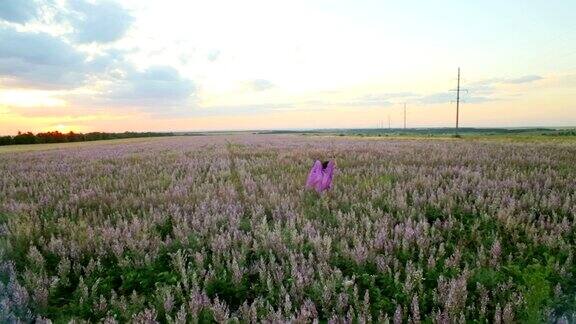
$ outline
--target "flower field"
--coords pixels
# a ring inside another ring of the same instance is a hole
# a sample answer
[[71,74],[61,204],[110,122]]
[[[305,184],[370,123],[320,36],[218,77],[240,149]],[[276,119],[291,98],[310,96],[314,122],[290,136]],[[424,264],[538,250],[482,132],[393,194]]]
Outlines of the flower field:
[[[118,144],[80,146],[41,151],[0,154],[0,322],[54,321],[191,323],[198,322],[331,322],[452,323],[575,322],[576,314],[576,142],[514,142],[416,139],[412,140],[272,135],[175,137]],[[334,159],[337,166],[331,191],[321,195],[303,188],[314,159]]]

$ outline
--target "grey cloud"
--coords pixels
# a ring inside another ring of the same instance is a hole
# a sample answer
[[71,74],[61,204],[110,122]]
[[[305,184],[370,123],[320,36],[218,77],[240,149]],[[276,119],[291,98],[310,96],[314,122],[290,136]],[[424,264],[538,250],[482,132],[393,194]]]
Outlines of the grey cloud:
[[95,73],[102,73],[112,69],[118,68],[122,68],[125,64],[129,64],[125,60],[126,51],[114,49],[110,49],[93,58],[90,61],[86,62],[89,71]]
[[15,23],[25,23],[35,18],[38,13],[38,5],[36,1],[30,0],[2,0],[0,3],[0,20],[4,20]]
[[0,82],[5,85],[11,85],[23,87],[45,89],[68,89],[80,87],[89,78],[100,75],[124,62],[122,51],[112,49],[97,56],[89,59],[87,54],[80,51],[62,39],[46,33],[26,32],[20,32],[10,27],[0,27]]
[[476,86],[468,87],[469,91],[474,94],[479,95],[489,95],[494,93],[495,91],[494,87],[490,85],[478,85]]
[[11,28],[0,28],[0,84],[39,89],[71,89],[80,87],[90,80],[104,80],[110,82],[109,90],[99,94],[100,98],[85,96],[86,101],[78,100],[83,98],[69,98],[74,102],[80,104],[92,103],[97,106],[106,104],[112,106],[122,105],[127,106],[182,105],[193,95],[195,90],[193,82],[181,76],[176,69],[168,66],[154,66],[142,71],[135,70],[124,58],[124,51],[111,49],[98,56],[89,59],[87,54],[81,52],[62,39],[45,33],[19,32]]
[[45,33],[37,33],[19,32],[13,29],[3,27],[0,31],[0,57],[15,57],[20,58],[24,61],[31,64],[53,65],[74,64],[80,62],[84,59],[84,55],[77,51],[69,44],[58,38]]
[[543,79],[543,77],[536,75],[528,75],[517,78],[511,79],[506,79],[503,83],[515,84],[528,83],[536,81]]
[[[68,23],[73,28],[71,34],[60,37],[40,32],[21,32],[7,25],[0,25],[0,85],[40,89],[74,89],[94,81],[105,81],[109,86],[103,91],[95,95],[89,94],[69,94],[64,97],[72,106],[113,109],[119,107],[128,107],[152,110],[152,107],[163,106],[162,114],[178,113],[189,108],[187,104],[193,102],[195,90],[194,83],[179,74],[177,70],[169,66],[153,66],[141,71],[135,69],[125,58],[127,50],[109,49],[98,55],[89,55],[75,47],[78,43],[105,43],[120,39],[129,28],[132,18],[128,12],[115,3],[110,1],[90,2],[82,0],[71,0],[66,7],[59,8],[57,14],[61,22]],[[40,0],[33,2],[0,0],[0,20],[8,16],[12,20],[25,21],[37,18],[49,0]],[[20,5],[18,10],[5,11],[4,8],[15,8]],[[13,14],[22,11],[19,15]]]
[[455,98],[454,94],[447,92],[441,92],[423,96],[418,99],[419,102],[425,104],[433,104],[446,103],[451,101],[455,99]]
[[104,94],[107,99],[121,103],[140,106],[153,105],[172,105],[185,103],[195,92],[195,87],[192,81],[181,76],[175,68],[168,66],[153,66],[143,71],[139,71],[131,69],[123,76],[112,85],[112,90]]
[[517,84],[528,83],[544,79],[542,76],[536,75],[526,75],[521,77],[513,78],[497,78],[485,79],[468,84],[473,87],[482,86],[491,86],[497,84]]
[[[528,83],[544,79],[543,77],[536,75],[527,75],[517,78],[496,78],[486,79],[470,83],[464,86],[470,91],[461,93],[461,98],[464,102],[471,103],[480,103],[498,100],[495,96],[498,83],[499,84],[519,84]],[[417,99],[418,102],[425,104],[436,104],[449,103],[455,101],[456,97],[454,92],[440,92],[422,96]]]
[[[325,108],[334,107],[388,107],[403,101],[425,104],[441,104],[455,102],[456,96],[454,92],[445,91],[447,92],[441,92],[429,94],[420,94],[413,92],[400,92],[378,93],[367,94],[347,101],[312,101],[301,103],[309,106],[314,105]],[[480,103],[497,100],[488,96],[494,92],[491,87],[484,86],[475,88],[479,91],[470,91],[474,94],[470,94],[463,92],[461,94],[461,101],[469,103]],[[290,107],[298,107],[298,104],[291,104]],[[282,107],[288,107],[288,104],[283,104]]]
[[[456,99],[456,94],[453,92],[441,92],[427,95],[420,97],[417,101],[423,104],[442,104],[454,102]],[[470,95],[464,92],[465,93],[461,93],[461,98],[462,102],[470,103],[474,104],[475,103],[480,103],[492,101],[496,100],[496,99],[484,96]]]
[[71,0],[69,8],[73,11],[68,18],[74,30],[73,35],[74,40],[80,43],[108,43],[118,40],[123,37],[131,25],[133,18],[128,11],[118,4],[111,1],[100,1],[95,3],[91,3],[83,0]]
[[4,83],[34,86],[42,88],[58,88],[76,86],[83,81],[86,67],[85,62],[86,56],[64,41],[45,33],[35,33],[19,32],[10,28],[0,28],[0,77]]
[[61,23],[68,23],[72,29],[71,37],[75,42],[82,43],[107,43],[115,41],[123,37],[134,20],[130,13],[116,2],[109,0],[104,0],[93,2],[89,2],[85,0],[69,0],[67,7],[56,7],[52,0],[0,0],[0,20],[4,20],[10,22],[23,24],[37,18],[42,18],[44,12],[53,12],[56,20]]
[[[466,103],[480,103],[499,100],[493,96],[497,93],[497,86],[504,84],[521,84],[533,82],[544,79],[544,78],[538,75],[527,75],[515,78],[493,78],[481,80],[467,84],[463,87],[468,89],[470,93],[462,92],[461,97]],[[424,96],[419,99],[419,102],[426,104],[431,104],[448,103],[455,100],[455,93],[444,92],[446,93],[437,93]]]
[[481,96],[472,96],[467,98],[465,96],[464,101],[466,103],[471,103],[471,104],[488,102],[495,101],[499,99]]

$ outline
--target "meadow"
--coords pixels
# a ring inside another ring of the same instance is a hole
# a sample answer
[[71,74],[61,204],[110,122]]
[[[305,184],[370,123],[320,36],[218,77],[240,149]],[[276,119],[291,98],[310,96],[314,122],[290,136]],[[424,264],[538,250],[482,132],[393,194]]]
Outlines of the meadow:
[[[70,322],[202,323],[304,322],[453,323],[576,322],[576,141],[522,141],[397,138],[366,138],[342,136],[238,135],[182,137],[54,146],[47,150],[36,144],[31,152],[18,147],[0,154],[0,322]],[[335,159],[337,166],[332,191],[321,195],[303,189],[307,174],[315,159]]]

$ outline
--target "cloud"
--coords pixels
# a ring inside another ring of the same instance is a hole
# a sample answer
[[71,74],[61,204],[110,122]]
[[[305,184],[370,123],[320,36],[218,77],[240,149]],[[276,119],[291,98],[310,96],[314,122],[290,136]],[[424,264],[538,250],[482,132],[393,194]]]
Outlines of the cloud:
[[13,29],[3,27],[0,31],[0,57],[11,57],[20,58],[28,63],[36,65],[56,65],[75,64],[83,60],[84,56],[70,45],[59,38],[50,35],[45,33],[19,32]]
[[475,104],[489,102],[498,100],[499,99],[489,97],[481,96],[464,96],[463,101],[465,103],[471,104]]
[[[499,99],[494,97],[497,93],[498,85],[511,84],[521,84],[528,83],[544,79],[543,77],[536,75],[527,75],[516,78],[494,78],[486,79],[470,83],[464,86],[469,92],[460,92],[462,102],[473,104],[494,101]],[[456,99],[456,94],[453,92],[440,92],[419,96],[416,101],[423,104],[442,104],[454,102]]]
[[220,56],[221,52],[219,50],[215,50],[208,53],[207,57],[208,61],[213,62],[215,62]]
[[[422,96],[416,101],[423,104],[440,104],[451,103],[456,100],[456,96],[455,92],[440,92]],[[473,104],[478,103],[482,103],[496,100],[496,99],[484,96],[480,96],[470,95],[464,92],[465,93],[461,93],[461,102],[469,103]]]
[[490,95],[494,93],[495,93],[496,89],[491,85],[474,85],[476,86],[467,87],[470,92],[471,93],[475,95]]
[[486,79],[468,84],[473,87],[482,86],[492,86],[498,84],[517,84],[528,83],[544,79],[544,77],[537,75],[526,75],[521,77],[513,78],[494,78]]
[[256,79],[248,82],[247,82],[249,87],[253,90],[256,91],[264,91],[275,87],[275,85],[271,82],[267,80],[263,79]]
[[[63,100],[83,113],[94,111],[120,109],[130,109],[152,111],[162,114],[179,114],[189,110],[190,104],[195,102],[195,84],[170,66],[151,66],[142,70],[134,68],[133,63],[126,59],[127,50],[121,50],[114,47],[99,48],[98,54],[85,52],[82,44],[100,44],[113,42],[122,38],[130,28],[133,18],[129,12],[115,2],[105,1],[70,0],[57,6],[50,0],[23,1],[0,0],[0,86],[48,90],[73,90],[60,95]],[[20,27],[3,24],[2,19],[11,22],[25,23],[32,20],[58,27],[65,27],[69,32],[58,36],[45,32],[20,31]],[[47,9],[50,13],[45,15]]]
[[10,27],[0,27],[0,85],[50,90],[63,89],[70,90],[89,85],[99,84],[98,88],[90,87],[97,95],[86,94],[80,95],[71,94],[65,98],[77,105],[123,107],[135,107],[170,106],[181,106],[187,104],[195,92],[194,82],[180,75],[177,70],[169,66],[152,66],[144,70],[136,70],[131,63],[125,60],[125,51],[110,49],[94,57],[89,56],[61,38],[46,33],[28,32],[20,32]]
[[543,77],[536,75],[528,75],[517,78],[511,79],[507,79],[501,82],[504,83],[513,84],[517,84],[528,83],[540,80],[544,79],[543,78]]
[[19,32],[13,29],[0,27],[0,78],[3,84],[13,84],[21,86],[43,88],[63,88],[80,86],[85,77],[86,63],[86,55],[61,39],[45,33]]
[[195,92],[195,86],[192,81],[181,76],[175,68],[168,66],[152,66],[142,71],[130,69],[111,85],[109,91],[103,94],[108,100],[121,104],[141,106],[172,105],[180,105],[185,103],[192,98]]
[[4,20],[9,22],[22,24],[27,22],[31,20],[37,16],[38,12],[38,7],[36,1],[28,0],[2,0],[0,3],[0,20]]
[[125,64],[123,51],[111,49],[91,57],[76,48],[62,38],[56,37],[46,33],[36,32],[21,32],[9,27],[0,27],[0,84],[27,88],[46,89],[73,89],[83,86],[88,79],[101,75],[111,69]]
[[73,12],[67,17],[73,29],[72,35],[75,41],[81,43],[107,43],[116,41],[123,37],[133,22],[133,18],[129,12],[117,3],[110,1],[103,1],[92,3],[82,0],[72,0],[70,3],[70,8]]
[[437,104],[450,102],[454,100],[455,100],[455,95],[451,93],[447,92],[439,92],[441,93],[436,93],[423,96],[418,99],[418,102],[425,104]]
[[128,30],[134,19],[130,12],[114,1],[106,0],[91,2],[84,0],[69,0],[65,6],[58,6],[51,0],[0,0],[0,20],[4,20],[9,22],[23,24],[52,12],[57,19],[51,21],[70,27],[72,30],[70,34],[72,41],[79,43],[108,43],[116,41],[122,38]]

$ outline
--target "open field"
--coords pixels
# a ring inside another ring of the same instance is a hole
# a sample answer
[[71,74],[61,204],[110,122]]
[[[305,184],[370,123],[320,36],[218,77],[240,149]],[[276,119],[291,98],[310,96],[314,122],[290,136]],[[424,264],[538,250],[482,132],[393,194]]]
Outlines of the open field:
[[[49,318],[58,323],[80,318],[92,322],[233,322],[339,320],[407,322],[532,322],[576,320],[576,141],[516,141],[440,139],[381,139],[331,136],[239,135],[120,140],[63,145],[40,150],[45,145],[33,145],[33,151],[11,151],[0,155],[0,322]],[[336,159],[337,168],[332,191],[323,195],[305,191],[303,183],[314,159]]]
[[376,139],[391,139],[398,140],[402,139],[415,140],[423,140],[427,139],[434,140],[482,141],[513,142],[538,142],[561,143],[572,143],[576,142],[576,129],[570,128],[560,130],[548,129],[507,129],[503,128],[499,129],[461,129],[456,137],[454,129],[448,128],[443,128],[439,129],[394,129],[390,130],[386,129],[353,129],[338,131],[330,131],[332,130],[303,132],[302,134],[314,136],[339,136],[354,137]]
[[165,140],[167,137],[146,137],[144,138],[138,138],[116,139],[92,141],[78,142],[58,143],[36,144],[30,144],[12,145],[0,146],[0,154],[5,153],[11,153],[35,151],[43,151],[57,149],[75,148],[98,145],[117,144],[125,144],[143,142],[147,142],[159,140]]

